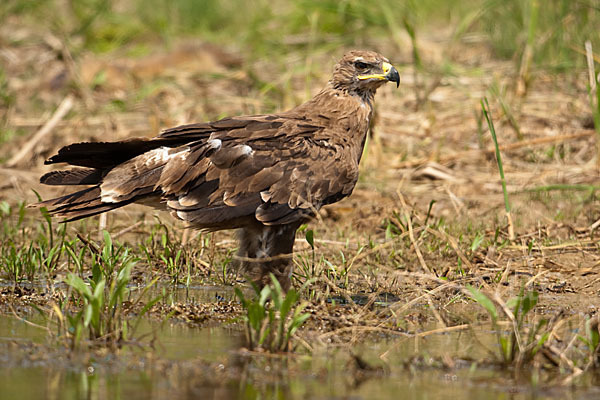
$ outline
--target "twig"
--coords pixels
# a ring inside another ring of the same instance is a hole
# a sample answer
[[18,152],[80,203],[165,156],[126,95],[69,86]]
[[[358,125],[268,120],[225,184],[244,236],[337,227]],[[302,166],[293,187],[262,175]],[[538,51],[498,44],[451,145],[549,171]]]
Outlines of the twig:
[[415,334],[416,337],[420,337],[420,338],[428,336],[435,334],[439,334],[446,333],[463,330],[467,329],[471,327],[471,324],[461,324],[463,325],[458,325],[447,327],[435,329]]
[[138,222],[121,230],[113,235],[112,234],[113,239],[115,239],[122,235],[131,231],[135,229],[141,225],[144,224],[144,221],[138,221]]
[[[408,337],[414,336],[405,332],[404,332],[391,329],[371,326],[347,326],[349,327],[344,327],[331,331],[323,333],[319,337],[321,340],[326,338],[338,336],[341,333],[350,331],[351,332],[357,334],[357,331],[368,332],[374,332],[383,333]],[[414,335],[416,336],[420,334]]]
[[546,270],[539,273],[530,279],[526,282],[525,287],[529,287],[532,284],[540,277],[545,274],[550,271],[548,271]]
[[35,133],[21,149],[18,153],[13,156],[6,164],[9,167],[13,167],[29,154],[34,147],[46,136],[51,132],[56,125],[60,122],[73,106],[73,96],[70,94],[64,98],[50,119],[46,122],[42,128]]
[[79,240],[87,246],[90,250],[92,252],[98,255],[99,253],[100,255],[100,250],[97,245],[84,237],[79,233],[76,234],[76,235]]
[[[535,246],[535,249],[542,251],[545,250],[557,250],[570,248],[572,247],[577,248],[581,248],[587,245],[596,245],[599,241],[596,239],[585,239],[578,241],[573,241],[567,242],[560,244],[545,246],[540,246],[542,245]],[[504,246],[505,249],[518,250],[524,250],[528,249],[528,246],[522,245],[515,245],[512,244]]]
[[592,48],[592,44],[590,40],[585,41],[585,51],[588,70],[588,75],[590,87],[590,91],[594,94],[597,86],[596,83],[596,78],[594,64],[594,60]]
[[407,303],[401,304],[401,307],[395,308],[393,304],[390,309],[396,313],[401,313],[403,312],[426,297],[427,295],[434,294],[447,289],[458,288],[460,286],[452,282],[446,282],[435,288],[425,294],[420,295]]
[[106,228],[107,224],[107,215],[106,213],[102,213],[99,217],[98,221],[97,240],[102,242],[103,238],[103,232]]
[[408,228],[410,240],[414,248],[420,263],[424,271],[428,273],[432,273],[431,269],[426,264],[423,257],[418,245],[415,239],[411,220],[410,216],[408,212],[408,208],[402,195],[398,189],[397,193],[401,203]]
[[44,330],[50,334],[53,332],[47,327],[41,326],[43,325],[36,324],[25,319],[19,316],[16,312],[12,305],[8,304],[10,305],[8,305],[11,311],[15,318],[16,318],[27,325]]
[[438,322],[442,327],[447,328],[447,325],[436,308],[431,298],[428,294],[425,294],[425,297],[430,307],[430,309],[434,315]]

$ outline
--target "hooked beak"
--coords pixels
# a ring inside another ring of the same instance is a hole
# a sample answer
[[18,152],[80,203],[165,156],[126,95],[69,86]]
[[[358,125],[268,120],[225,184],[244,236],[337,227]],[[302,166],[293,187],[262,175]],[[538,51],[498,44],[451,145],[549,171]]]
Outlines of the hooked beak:
[[374,79],[391,81],[396,83],[399,88],[400,78],[398,71],[388,62],[382,62],[382,68],[383,74],[377,74],[361,75],[357,77],[360,80]]
[[382,67],[385,74],[385,78],[389,81],[394,82],[397,84],[397,88],[399,87],[400,81],[400,77],[398,71],[391,64],[387,63],[383,63]]

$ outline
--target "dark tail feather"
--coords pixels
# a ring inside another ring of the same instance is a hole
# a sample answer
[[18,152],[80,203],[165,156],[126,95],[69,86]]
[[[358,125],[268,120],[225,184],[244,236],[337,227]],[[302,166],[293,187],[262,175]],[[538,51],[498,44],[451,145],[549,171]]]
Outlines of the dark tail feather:
[[133,202],[136,198],[116,203],[103,203],[100,196],[101,192],[99,186],[95,186],[68,195],[57,198],[44,201],[31,205],[31,207],[49,207],[49,213],[54,216],[67,218],[64,222],[75,221],[84,218],[95,215],[121,207]]
[[41,183],[49,185],[94,185],[94,186],[57,198],[33,204],[32,207],[48,207],[51,215],[67,218],[64,222],[73,221],[102,213],[124,206],[149,195],[153,192],[153,186],[137,188],[129,199],[114,203],[108,202],[102,202],[100,185],[103,179],[110,170],[116,166],[148,151],[164,146],[172,147],[188,142],[190,138],[182,137],[172,137],[155,139],[137,138],[116,142],[87,142],[71,144],[60,149],[57,154],[46,160],[44,164],[63,163],[86,168],[79,168],[49,172],[40,179]]
[[74,208],[69,207],[55,210],[50,210],[51,215],[67,218],[63,222],[70,222],[85,218],[106,212],[124,206],[133,202],[133,199],[116,203],[108,203],[96,202],[92,205]]
[[40,182],[47,185],[87,185],[100,183],[105,173],[104,171],[97,169],[85,169],[77,169],[54,171],[47,173],[40,178]]
[[58,206],[57,209],[63,207],[76,206],[91,202],[96,199],[100,199],[100,186],[95,186],[60,197],[44,201],[31,205],[33,207],[49,207]]
[[116,142],[87,142],[71,144],[60,149],[57,154],[45,161],[45,164],[59,163],[63,162],[71,165],[99,169],[109,169],[119,164],[137,156],[143,153],[162,146],[172,144],[173,140],[151,140],[143,138],[137,138]]

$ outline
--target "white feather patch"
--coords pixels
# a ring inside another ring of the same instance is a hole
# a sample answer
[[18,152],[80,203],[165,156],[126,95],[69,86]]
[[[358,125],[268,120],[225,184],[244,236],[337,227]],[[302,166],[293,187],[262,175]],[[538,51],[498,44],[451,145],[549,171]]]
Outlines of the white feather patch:
[[[165,165],[169,160],[180,157],[183,161],[189,155],[190,149],[184,148],[177,151],[168,147],[163,146],[142,154],[128,161],[134,163],[135,168],[121,168],[117,167],[107,175],[104,180],[105,184],[101,185],[101,201],[104,203],[116,203],[123,200],[121,197],[129,193],[123,193],[122,186],[132,180],[136,180],[136,176],[139,172],[139,167],[135,166],[136,160],[142,160],[144,166],[143,171],[146,167],[149,170]],[[111,175],[113,171],[116,176]]]
[[115,203],[119,202],[118,198],[120,194],[117,191],[113,190],[106,190],[101,187],[101,202],[106,203]]
[[208,145],[213,149],[220,149],[222,145],[222,141],[219,139],[209,139],[207,142]]
[[189,152],[189,149],[180,150],[180,151],[173,152],[171,148],[163,146],[145,153],[137,157],[143,157],[146,159],[145,164],[147,166],[158,164],[163,164],[172,158],[180,156],[184,153]]
[[270,200],[271,196],[272,195],[268,192],[270,191],[263,191],[259,193],[263,202],[268,202]]
[[242,149],[243,156],[248,156],[253,154],[253,150],[250,146],[246,145],[244,145],[243,144]]

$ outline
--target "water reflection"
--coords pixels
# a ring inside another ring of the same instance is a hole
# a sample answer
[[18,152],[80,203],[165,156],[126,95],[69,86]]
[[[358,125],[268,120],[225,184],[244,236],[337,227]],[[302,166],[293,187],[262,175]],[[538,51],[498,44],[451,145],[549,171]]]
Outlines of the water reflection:
[[0,368],[0,399],[23,399],[34,398],[59,399],[210,399],[221,400],[237,398],[242,399],[343,399],[386,399],[390,398],[413,399],[479,399],[483,400],[568,399],[597,399],[600,393],[592,387],[582,391],[569,389],[535,390],[526,385],[510,385],[511,379],[492,370],[481,370],[473,372],[466,369],[452,371],[430,370],[411,371],[403,368],[394,368],[387,374],[368,375],[359,380],[354,379],[355,372],[349,366],[347,353],[338,352],[324,357],[318,356],[307,362],[295,360],[273,360],[263,357],[242,357],[229,353],[223,364],[196,359],[183,361],[162,361],[146,359],[143,370],[134,366],[108,367],[98,363],[96,367],[79,367],[52,365],[37,367]]
[[[589,374],[573,388],[533,386],[526,376],[517,382],[510,373],[480,366],[473,368],[446,368],[442,366],[431,367],[428,360],[439,359],[448,354],[450,360],[481,358],[482,346],[476,346],[472,330],[418,339],[400,338],[355,343],[351,348],[329,349],[309,356],[295,355],[288,358],[239,352],[242,345],[242,332],[238,326],[225,323],[218,326],[197,328],[183,323],[147,323],[143,330],[158,329],[158,341],[154,348],[125,348],[117,355],[107,352],[71,354],[47,343],[46,332],[26,324],[13,317],[0,315],[0,399],[157,399],[348,399],[445,399],[449,398],[493,400],[558,399],[600,399],[598,376]],[[228,288],[181,288],[172,291],[173,300],[187,303],[216,301],[217,295],[224,298],[232,295]],[[495,340],[490,332],[478,331],[477,342],[493,348]],[[354,355],[359,354],[368,367],[358,365]],[[409,362],[417,356],[421,363]],[[35,320],[33,313],[27,318]]]

